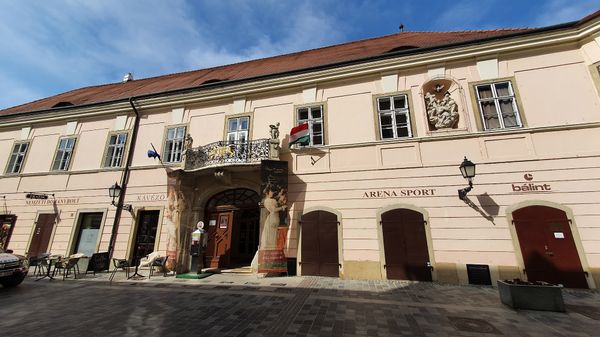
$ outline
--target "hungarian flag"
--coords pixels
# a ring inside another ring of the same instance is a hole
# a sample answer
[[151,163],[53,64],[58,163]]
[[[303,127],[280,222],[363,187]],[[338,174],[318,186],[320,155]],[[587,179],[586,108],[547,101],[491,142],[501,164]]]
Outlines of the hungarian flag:
[[309,145],[310,141],[310,136],[308,127],[308,123],[304,123],[291,129],[290,134],[290,138],[289,145],[299,144],[300,145]]

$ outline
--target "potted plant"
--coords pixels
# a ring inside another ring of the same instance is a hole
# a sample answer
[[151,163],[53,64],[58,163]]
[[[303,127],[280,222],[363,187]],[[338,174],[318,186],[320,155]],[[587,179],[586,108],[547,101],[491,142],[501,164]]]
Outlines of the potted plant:
[[518,279],[512,280],[499,280],[497,281],[501,302],[515,309],[539,310],[564,312],[565,308],[562,293],[563,285],[556,285],[541,281],[529,282]]

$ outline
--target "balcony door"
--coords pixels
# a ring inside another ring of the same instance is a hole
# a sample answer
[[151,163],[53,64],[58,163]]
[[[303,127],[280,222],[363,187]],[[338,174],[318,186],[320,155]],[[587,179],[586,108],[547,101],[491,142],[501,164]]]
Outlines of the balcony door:
[[227,133],[227,144],[233,154],[233,160],[238,161],[243,160],[247,158],[248,150],[248,142],[249,126],[250,118],[247,116],[243,116],[241,117],[234,117],[228,119]]

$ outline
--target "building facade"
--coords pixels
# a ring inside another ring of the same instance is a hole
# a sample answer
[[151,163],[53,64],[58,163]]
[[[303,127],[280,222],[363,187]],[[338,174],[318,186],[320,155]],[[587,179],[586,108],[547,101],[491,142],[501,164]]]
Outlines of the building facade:
[[[115,257],[132,260],[156,250],[169,256],[173,270],[188,271],[191,234],[201,220],[209,233],[206,264],[220,268],[251,264],[263,239],[265,219],[279,211],[278,244],[297,274],[364,279],[403,279],[461,283],[474,283],[516,278],[547,281],[583,288],[596,288],[600,283],[600,132],[600,12],[572,23],[538,29],[435,33],[403,33],[228,66],[80,89],[0,111],[0,187],[3,227],[1,244],[19,253],[90,254],[107,250]],[[264,168],[273,160],[285,163],[288,186],[280,186],[277,196],[265,186]],[[468,184],[457,169],[465,157],[477,165],[472,190],[461,200],[456,193]],[[308,124],[308,144],[290,146],[290,129],[301,124]],[[120,198],[110,198],[108,189],[116,183],[122,188]],[[274,198],[280,210],[268,210],[266,198]]]

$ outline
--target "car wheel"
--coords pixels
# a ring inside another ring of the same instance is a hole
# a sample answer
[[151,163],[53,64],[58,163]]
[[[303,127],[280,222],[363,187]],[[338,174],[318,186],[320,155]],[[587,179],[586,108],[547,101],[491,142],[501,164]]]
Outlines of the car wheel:
[[15,287],[19,285],[23,281],[25,276],[10,276],[12,277],[7,277],[1,280],[0,279],[0,284],[1,284],[6,288]]

